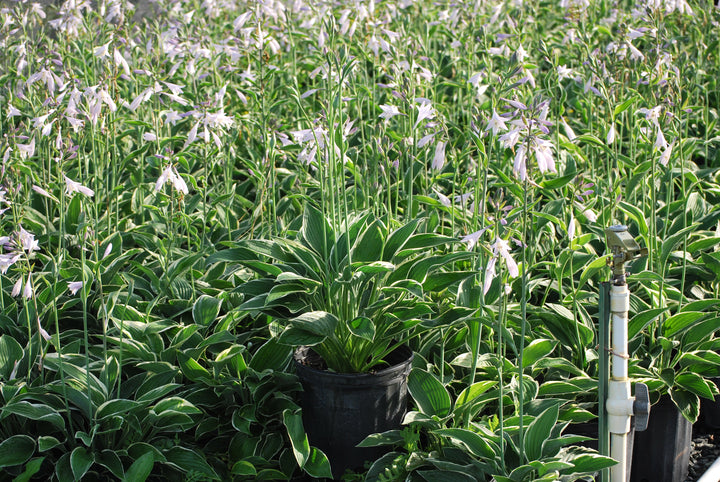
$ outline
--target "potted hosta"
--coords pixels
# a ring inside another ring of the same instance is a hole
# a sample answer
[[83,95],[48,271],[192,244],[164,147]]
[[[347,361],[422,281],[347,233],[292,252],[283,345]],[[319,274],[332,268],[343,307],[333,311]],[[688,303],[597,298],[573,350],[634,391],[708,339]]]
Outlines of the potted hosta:
[[248,240],[241,247],[247,256],[242,264],[260,273],[260,277],[245,285],[247,299],[240,308],[270,314],[270,325],[278,343],[295,347],[294,364],[304,388],[301,401],[304,423],[310,442],[327,454],[335,477],[381,455],[377,448],[354,448],[369,434],[398,428],[405,414],[407,403],[407,379],[413,355],[407,343],[421,333],[460,319],[465,313],[453,308],[439,314],[438,300],[430,300],[430,293],[437,293],[471,273],[439,270],[472,255],[466,252],[431,252],[453,239],[440,235],[421,232],[422,219],[397,226],[370,213],[351,218],[334,225],[318,210],[310,206],[305,211],[296,239]]

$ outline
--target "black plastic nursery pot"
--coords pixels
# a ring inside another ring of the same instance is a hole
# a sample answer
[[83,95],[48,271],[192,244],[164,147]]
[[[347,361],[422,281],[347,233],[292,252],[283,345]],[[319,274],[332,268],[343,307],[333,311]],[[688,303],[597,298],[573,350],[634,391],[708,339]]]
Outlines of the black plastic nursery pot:
[[[701,406],[700,413],[702,420],[706,428],[715,430],[720,429],[720,395],[716,395],[712,401],[701,397]],[[712,380],[719,389],[720,387],[720,377],[713,377]]]
[[692,436],[692,424],[686,419],[682,415],[668,395],[660,398],[659,402],[652,406],[647,431],[636,432],[633,455],[631,482],[683,482],[688,475]]
[[334,477],[338,478],[348,469],[361,469],[366,461],[375,460],[388,451],[384,447],[356,448],[357,444],[371,434],[399,428],[407,410],[408,393],[407,378],[411,368],[413,353],[407,346],[400,346],[386,358],[390,366],[373,373],[348,374],[338,373],[313,368],[307,364],[314,354],[308,347],[302,347],[295,351],[294,362],[297,373],[303,387],[301,398],[304,425],[310,444],[319,448],[328,456]]

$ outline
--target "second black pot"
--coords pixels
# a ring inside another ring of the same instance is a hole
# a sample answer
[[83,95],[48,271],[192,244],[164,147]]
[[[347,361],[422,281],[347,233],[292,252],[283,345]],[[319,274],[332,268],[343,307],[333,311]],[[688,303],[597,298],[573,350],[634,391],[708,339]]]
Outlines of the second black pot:
[[304,425],[310,444],[319,448],[328,456],[334,477],[338,478],[348,469],[361,469],[365,461],[374,461],[387,451],[382,447],[356,448],[357,444],[371,434],[399,428],[407,410],[407,377],[410,371],[413,353],[407,346],[401,346],[386,358],[390,366],[373,373],[349,374],[331,372],[312,368],[305,363],[312,352],[305,346],[296,351],[294,358],[297,374],[303,387],[301,398]]
[[663,396],[657,404],[652,406],[650,414],[648,427],[646,431],[636,433],[633,454],[631,482],[682,482],[686,479],[689,469],[689,459],[691,451],[692,425],[688,420],[684,418],[669,396]]

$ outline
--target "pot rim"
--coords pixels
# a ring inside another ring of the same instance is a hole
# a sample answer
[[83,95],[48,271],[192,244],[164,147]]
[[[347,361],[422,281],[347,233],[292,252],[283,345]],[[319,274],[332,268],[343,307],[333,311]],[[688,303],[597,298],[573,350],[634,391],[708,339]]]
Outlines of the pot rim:
[[318,377],[327,378],[331,378],[340,383],[344,381],[354,384],[360,381],[365,380],[372,383],[376,383],[380,382],[384,379],[393,380],[404,371],[406,377],[409,372],[414,356],[414,352],[406,345],[404,344],[397,347],[392,353],[399,351],[405,356],[402,361],[390,366],[374,372],[352,373],[343,373],[326,370],[322,370],[305,365],[301,361],[307,351],[313,347],[303,346],[296,348],[293,354],[293,362],[299,376],[316,378]]

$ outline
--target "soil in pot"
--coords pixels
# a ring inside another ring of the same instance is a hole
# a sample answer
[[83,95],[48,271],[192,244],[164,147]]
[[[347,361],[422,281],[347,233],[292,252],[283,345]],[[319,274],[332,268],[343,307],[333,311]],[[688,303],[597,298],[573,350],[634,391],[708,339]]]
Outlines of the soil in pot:
[[305,346],[297,350],[294,357],[296,371],[303,387],[301,398],[304,425],[310,444],[319,448],[328,456],[334,477],[338,478],[348,469],[362,469],[365,462],[377,459],[387,451],[384,447],[359,448],[355,446],[370,434],[399,428],[407,410],[407,377],[410,371],[413,354],[407,346],[401,346],[387,357],[388,366],[372,373],[352,374],[335,373],[320,369],[322,365],[316,354]]
[[633,454],[631,482],[682,482],[687,478],[691,448],[692,424],[684,418],[672,401],[669,396],[663,396],[657,404],[652,406],[650,414],[648,427],[646,431],[636,433]]

